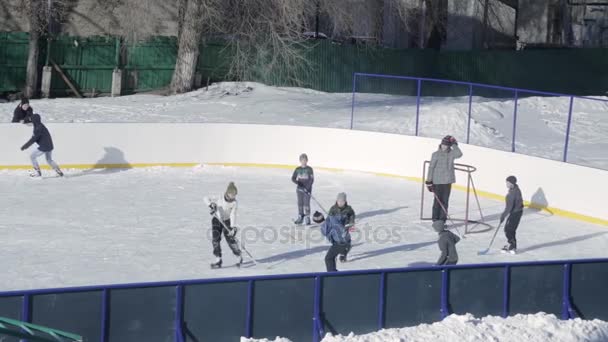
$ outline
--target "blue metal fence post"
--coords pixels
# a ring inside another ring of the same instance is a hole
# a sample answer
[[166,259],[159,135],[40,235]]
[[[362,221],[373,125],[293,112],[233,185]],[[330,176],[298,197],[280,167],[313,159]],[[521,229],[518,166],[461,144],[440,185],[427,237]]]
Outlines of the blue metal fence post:
[[185,342],[184,335],[183,336],[184,326],[184,290],[183,285],[177,285],[176,288],[176,298],[175,321],[175,337],[176,342]]
[[565,143],[563,157],[563,161],[567,163],[567,157],[569,145],[569,140],[571,125],[572,114],[574,97],[572,95],[570,98],[569,109],[567,125]]
[[517,114],[518,96],[518,92],[516,89],[514,99],[514,106],[513,123],[512,142],[512,147],[511,152],[515,152],[515,144],[516,134],[517,118]]
[[101,331],[100,342],[108,342],[108,338],[109,314],[109,306],[110,294],[108,289],[104,288],[102,291],[101,316]]
[[31,323],[31,295],[27,294],[23,294],[22,304],[21,321]]
[[467,139],[466,141],[468,145],[470,142],[470,131],[471,121],[472,113],[471,115],[472,109],[472,104],[473,86],[471,85],[469,85],[469,96],[468,115],[467,134]]
[[353,76],[352,94],[351,113],[351,120],[350,127],[351,131],[353,129],[354,121],[354,117],[355,101],[356,87],[356,83],[357,73],[354,73]]
[[247,296],[247,309],[246,318],[245,333],[245,337],[250,338],[252,337],[252,330],[253,308],[253,299],[254,283],[253,279],[248,281]]
[[509,312],[510,292],[510,266],[505,266],[504,272],[503,293],[503,312],[502,317],[505,318],[509,316]]
[[417,90],[416,109],[416,121],[415,132],[415,136],[418,136],[419,132],[419,112],[420,106],[421,86],[421,79],[418,79],[417,82]]
[[449,305],[449,274],[447,269],[443,269],[442,271],[442,275],[441,298],[441,317],[442,319],[446,317],[450,314]]
[[562,313],[561,318],[565,320],[573,318],[576,316],[574,310],[572,306],[570,295],[571,289],[571,264],[567,262],[564,266],[563,290],[562,307]]
[[378,317],[378,329],[380,330],[384,328],[385,322],[385,309],[386,297],[385,293],[386,283],[386,273],[382,272],[380,275],[379,294]]
[[317,276],[313,279],[315,280],[314,284],[314,293],[313,316],[313,342],[317,342],[321,341],[321,340],[324,335],[324,330],[323,323],[321,319],[321,299],[322,285],[320,276]]

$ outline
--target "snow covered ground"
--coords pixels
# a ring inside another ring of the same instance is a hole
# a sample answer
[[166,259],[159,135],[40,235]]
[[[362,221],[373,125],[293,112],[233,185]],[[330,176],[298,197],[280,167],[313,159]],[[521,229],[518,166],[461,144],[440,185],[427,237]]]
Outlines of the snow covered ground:
[[[476,342],[480,341],[519,342],[523,340],[530,342],[544,342],[548,341],[557,342],[599,342],[608,341],[608,322],[597,320],[586,321],[578,319],[563,321],[554,316],[542,313],[531,315],[517,315],[504,319],[500,317],[489,316],[482,318],[476,318],[469,314],[461,315],[450,315],[440,322],[399,329],[387,329],[364,335],[333,336],[328,335],[321,341],[326,342],[428,342],[443,341]],[[272,340],[259,340],[242,338],[240,342],[289,342],[289,339],[279,338]]]
[[[327,93],[299,88],[276,88],[257,83],[218,83],[204,89],[177,96],[136,95],[113,98],[33,100],[32,105],[46,122],[205,122],[274,124],[350,128],[352,93]],[[559,160],[563,158],[569,103],[569,98],[539,97],[521,97],[518,102],[515,148],[517,152]],[[608,102],[575,99],[568,155],[569,162],[608,169],[608,119]],[[354,129],[406,134],[415,134],[416,110],[416,97],[358,93],[355,98]],[[470,143],[510,151],[513,131],[514,102],[512,98],[493,99],[475,96],[472,103]],[[466,141],[469,98],[465,97],[425,97],[421,100],[419,130],[420,136],[441,137],[447,134],[455,135],[460,141]],[[9,122],[16,103],[0,103],[0,122]]]
[[[323,259],[328,247],[317,228],[294,228],[290,221],[296,215],[295,190],[290,180],[291,170],[203,166],[192,168],[169,168],[66,170],[67,178],[30,179],[25,171],[0,171],[0,233],[2,237],[1,260],[8,265],[0,282],[0,291],[85,285],[325,271]],[[337,265],[342,270],[432,265],[438,257],[437,234],[430,228],[430,222],[419,220],[420,183],[353,172],[339,173],[317,170],[314,195],[328,209],[338,192],[345,191],[358,216],[349,263]],[[608,234],[605,227],[553,216],[546,212],[526,210],[518,234],[520,255],[504,255],[497,251],[505,242],[502,232],[489,255],[478,255],[488,244],[493,232],[488,227],[478,226],[457,245],[461,263],[474,263],[604,257]],[[204,196],[223,193],[228,181],[235,181],[238,187],[240,204],[238,221],[247,247],[258,260],[258,266],[248,263],[239,270],[232,265],[235,260],[223,241],[225,269],[211,270],[209,264],[213,258],[209,237],[210,217],[202,201]],[[495,226],[504,203],[482,197],[481,206],[490,223]],[[454,190],[451,201],[451,215],[462,218],[466,193]],[[523,193],[528,200],[533,194]]]

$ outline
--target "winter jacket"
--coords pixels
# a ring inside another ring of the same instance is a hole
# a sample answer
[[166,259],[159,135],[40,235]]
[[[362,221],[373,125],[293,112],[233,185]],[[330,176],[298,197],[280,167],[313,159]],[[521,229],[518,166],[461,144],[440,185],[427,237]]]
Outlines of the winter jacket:
[[41,119],[39,114],[32,114],[33,130],[33,135],[31,139],[22,146],[23,151],[24,150],[30,147],[34,143],[38,143],[38,149],[43,152],[48,152],[53,151],[54,147],[51,135],[46,126],[41,123]]
[[340,207],[336,204],[331,207],[329,211],[328,216],[336,216],[340,218],[341,224],[347,227],[354,225],[355,221],[355,213],[351,206],[350,207],[347,202],[344,207]]
[[312,186],[314,182],[314,173],[312,168],[308,166],[304,167],[298,166],[294,171],[292,177],[292,182],[298,185],[299,188],[301,183],[304,189],[306,189],[309,193],[312,192]]
[[351,240],[350,234],[348,230],[342,222],[342,218],[339,216],[330,214],[321,225],[320,229],[322,233],[327,239],[330,243],[343,245],[350,244]]
[[457,145],[453,145],[452,148],[447,151],[442,151],[440,146],[439,151],[433,152],[427,176],[427,181],[430,181],[435,184],[451,184],[455,183],[455,179],[454,160],[462,157],[463,154]]
[[230,220],[231,227],[237,227],[237,214],[238,202],[235,198],[232,202],[227,200],[223,194],[215,198],[204,197],[203,201],[208,207],[211,203],[215,203],[217,207],[217,211],[215,215],[216,219],[218,216],[223,221]]
[[453,265],[457,264],[458,260],[458,256],[455,245],[459,242],[460,238],[456,235],[448,230],[445,230],[439,233],[438,245],[441,252],[441,254],[437,262],[437,265]]
[[501,222],[503,222],[506,217],[511,214],[517,212],[521,212],[523,209],[523,200],[521,192],[517,184],[515,184],[513,188],[509,189],[509,191],[506,197],[506,206],[504,211],[501,215]]
[[32,121],[33,110],[31,106],[26,110],[22,109],[21,105],[20,105],[15,108],[13,115],[12,122],[13,123],[18,123],[22,121],[24,122],[22,123],[31,123]]

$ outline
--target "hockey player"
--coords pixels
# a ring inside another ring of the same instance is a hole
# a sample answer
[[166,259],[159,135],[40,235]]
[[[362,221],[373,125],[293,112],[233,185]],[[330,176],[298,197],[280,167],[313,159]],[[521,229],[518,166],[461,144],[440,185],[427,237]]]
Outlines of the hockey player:
[[293,222],[298,225],[303,223],[306,225],[310,225],[310,203],[312,191],[312,186],[314,182],[314,176],[313,169],[307,165],[308,162],[308,158],[306,154],[300,154],[299,160],[301,165],[294,170],[291,181],[297,185],[296,192],[297,194],[298,218]]
[[[339,193],[337,197],[336,203],[331,207],[329,211],[328,216],[335,216],[339,218],[339,222],[349,231],[354,227],[355,221],[355,213],[351,206],[348,205],[346,193]],[[350,238],[343,253],[342,251],[340,254],[339,258],[340,262],[347,262],[347,255],[351,248]]]
[[456,249],[456,243],[458,243],[460,239],[459,237],[447,229],[447,226],[444,221],[439,220],[434,222],[433,222],[432,226],[439,235],[438,244],[441,254],[436,264],[437,266],[446,265],[453,265],[457,264],[458,260],[458,255]]
[[25,143],[21,148],[22,152],[35,143],[38,143],[38,148],[32,152],[30,157],[34,170],[31,176],[34,177],[41,177],[41,173],[37,158],[44,154],[47,162],[60,177],[64,175],[57,164],[52,160],[52,152],[54,148],[53,142],[50,133],[44,124],[41,123],[41,118],[39,114],[32,114],[33,130],[33,137]]
[[213,253],[216,259],[211,265],[212,268],[221,268],[222,264],[222,256],[220,244],[222,233],[224,234],[225,239],[233,253],[238,258],[237,267],[242,264],[242,260],[241,251],[236,240],[236,234],[238,230],[236,224],[238,203],[236,197],[238,192],[234,183],[230,182],[224,194],[215,199],[204,197],[204,203],[209,207],[212,218],[212,239]]
[[349,231],[343,223],[342,217],[338,214],[329,214],[326,221],[323,215],[318,211],[313,214],[313,221],[318,224],[322,224],[320,228],[322,233],[332,245],[325,256],[325,261],[327,272],[337,272],[336,263],[336,257],[339,255],[346,255],[351,245],[351,239]]
[[516,231],[520,222],[523,212],[523,200],[521,192],[517,184],[517,178],[514,176],[510,176],[506,178],[506,185],[509,190],[506,199],[506,205],[505,209],[501,215],[500,222],[502,224],[506,218],[507,220],[504,229],[508,244],[503,247],[502,252],[515,254],[517,248],[516,235]]
[[19,105],[15,109],[13,114],[12,123],[22,123],[26,124],[32,122],[33,108],[30,106],[29,101],[26,97],[23,97]]
[[433,222],[439,220],[446,221],[452,184],[455,183],[455,177],[454,160],[462,157],[463,155],[455,138],[447,134],[442,140],[438,150],[433,153],[431,159],[426,181],[426,186],[430,192],[434,192],[435,196],[432,213],[432,218]]

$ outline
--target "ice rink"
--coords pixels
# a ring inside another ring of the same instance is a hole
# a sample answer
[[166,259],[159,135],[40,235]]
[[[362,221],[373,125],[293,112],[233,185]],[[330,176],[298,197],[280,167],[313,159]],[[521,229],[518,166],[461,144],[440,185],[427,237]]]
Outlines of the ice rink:
[[[66,178],[46,177],[40,180],[29,179],[26,171],[0,171],[0,186],[3,190],[0,205],[1,258],[6,266],[0,285],[3,291],[72,286],[270,274],[326,271],[323,258],[329,246],[316,227],[295,227],[291,222],[297,213],[295,187],[290,180],[292,170],[283,169],[200,166],[192,168],[169,168],[66,170]],[[338,269],[345,270],[431,265],[438,258],[437,237],[429,221],[420,221],[420,183],[368,174],[315,170],[316,178],[313,194],[327,210],[332,205],[338,192],[347,192],[349,203],[357,213],[356,230],[353,234],[353,247],[347,263],[338,265]],[[489,255],[478,255],[489,243],[494,230],[479,224],[457,246],[461,263],[591,258],[605,256],[608,237],[606,227],[554,216],[550,212],[526,209],[518,233],[519,255],[507,255],[497,252],[505,243],[504,233],[500,232]],[[239,191],[238,224],[243,242],[258,261],[257,266],[248,261],[239,269],[233,266],[235,259],[223,241],[224,269],[212,270],[208,265],[213,259],[210,238],[210,217],[202,197],[222,194],[229,181],[235,181]],[[479,198],[488,223],[495,228],[504,204],[493,199]],[[450,215],[464,217],[465,192],[456,190],[452,192]],[[524,199],[529,200],[537,189],[522,189]],[[472,218],[479,218],[477,210],[471,210]],[[313,211],[320,208],[313,202]]]

